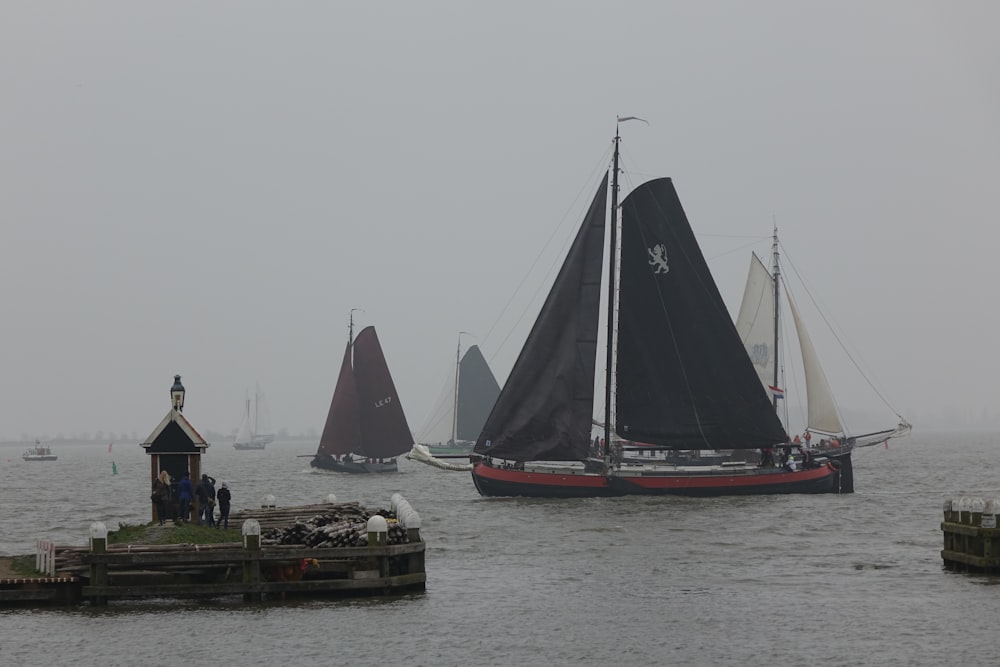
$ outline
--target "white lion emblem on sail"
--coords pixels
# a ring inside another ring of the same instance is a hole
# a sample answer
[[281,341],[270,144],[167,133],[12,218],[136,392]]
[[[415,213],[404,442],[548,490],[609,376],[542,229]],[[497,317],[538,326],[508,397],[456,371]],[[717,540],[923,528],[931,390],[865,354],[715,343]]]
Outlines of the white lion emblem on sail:
[[654,274],[661,274],[669,272],[666,249],[665,245],[661,243],[654,246],[648,249],[649,258],[648,263],[653,269]]

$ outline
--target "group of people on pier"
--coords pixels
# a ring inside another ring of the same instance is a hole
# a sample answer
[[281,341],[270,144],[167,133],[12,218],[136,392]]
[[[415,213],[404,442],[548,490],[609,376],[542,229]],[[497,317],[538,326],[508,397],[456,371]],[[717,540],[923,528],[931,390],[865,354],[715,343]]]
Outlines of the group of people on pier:
[[[189,472],[185,471],[179,481],[172,479],[167,471],[163,470],[153,481],[151,499],[156,508],[156,513],[160,526],[170,519],[176,523],[190,523],[193,503],[197,499],[197,525],[205,525],[218,528],[229,528],[228,524],[231,505],[231,494],[227,481],[222,481],[219,490],[215,489],[216,479],[204,473],[196,486],[190,478]],[[219,517],[214,516],[216,504],[219,509]]]

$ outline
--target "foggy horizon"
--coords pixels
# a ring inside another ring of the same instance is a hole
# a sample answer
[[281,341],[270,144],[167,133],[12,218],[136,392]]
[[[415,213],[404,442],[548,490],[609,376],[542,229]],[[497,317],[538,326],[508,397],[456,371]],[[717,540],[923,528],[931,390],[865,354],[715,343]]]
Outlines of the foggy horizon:
[[347,337],[349,312],[356,307],[356,328],[375,325],[412,432],[419,432],[454,364],[456,343],[479,346],[502,386],[608,160],[616,116],[637,115],[650,122],[622,124],[622,195],[649,178],[670,176],[731,314],[738,310],[751,250],[768,262],[772,226],[777,225],[786,275],[807,282],[795,294],[849,426],[892,428],[897,419],[843,354],[843,342],[880,393],[918,430],[1000,428],[993,387],[1000,363],[992,349],[999,318],[990,298],[998,278],[992,193],[1000,173],[1000,50],[992,36],[1000,11],[993,3],[881,2],[808,6],[788,0],[675,7],[653,2],[472,5],[431,2],[414,5],[277,7],[266,3],[64,4],[9,3],[0,9],[5,103],[0,108],[0,191],[4,235],[0,263],[3,327],[0,441],[115,432],[147,436],[167,411],[173,375],[180,374],[187,391],[185,414],[199,431],[229,434],[238,427],[247,393],[257,384],[267,397],[271,425],[295,435],[322,431]]

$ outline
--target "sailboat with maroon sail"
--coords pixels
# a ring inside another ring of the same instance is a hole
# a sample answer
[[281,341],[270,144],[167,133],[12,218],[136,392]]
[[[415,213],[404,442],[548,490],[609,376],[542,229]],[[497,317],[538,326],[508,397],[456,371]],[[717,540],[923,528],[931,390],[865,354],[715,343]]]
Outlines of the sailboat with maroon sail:
[[[611,171],[604,176],[550,291],[472,452],[473,480],[482,496],[574,497],[667,494],[698,496],[791,493],[835,493],[841,491],[841,464],[830,458],[799,469],[747,463],[690,466],[626,461],[611,443],[618,439],[638,441],[663,450],[756,450],[788,443],[788,437],[749,358],[701,252],[670,178],[659,178],[640,185],[622,201],[620,231],[618,216],[619,135],[616,131]],[[591,441],[606,235],[609,239],[605,344],[603,446],[598,456],[592,456]],[[606,206],[609,176],[611,197],[610,217]]]
[[312,467],[338,472],[357,473],[381,473],[398,471],[396,457],[409,451],[414,443],[374,327],[366,327],[353,337],[353,316],[350,322],[349,337],[330,407],[317,452],[310,463]]

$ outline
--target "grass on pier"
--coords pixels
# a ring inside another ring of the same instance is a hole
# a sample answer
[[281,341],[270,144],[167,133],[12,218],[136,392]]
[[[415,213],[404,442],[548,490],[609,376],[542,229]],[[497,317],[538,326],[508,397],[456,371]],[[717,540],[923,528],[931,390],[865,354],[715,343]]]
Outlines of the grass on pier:
[[239,526],[222,529],[191,523],[174,523],[160,526],[152,522],[147,524],[135,525],[120,522],[118,530],[108,532],[108,544],[208,544],[242,542],[242,535]]

